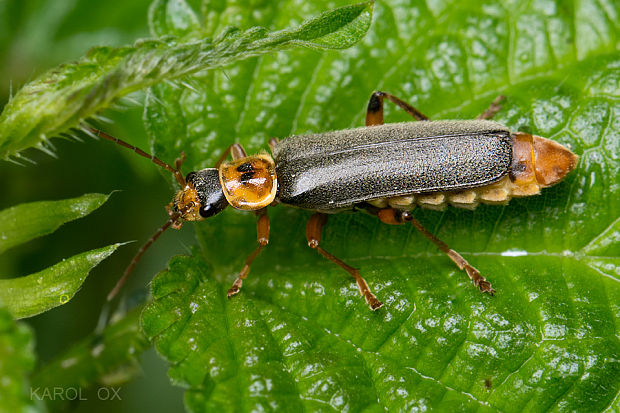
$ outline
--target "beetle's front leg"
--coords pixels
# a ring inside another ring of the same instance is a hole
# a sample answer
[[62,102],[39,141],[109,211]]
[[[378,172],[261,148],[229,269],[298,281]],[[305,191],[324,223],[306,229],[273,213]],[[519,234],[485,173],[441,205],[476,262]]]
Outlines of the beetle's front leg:
[[245,151],[242,145],[238,143],[230,144],[229,147],[225,150],[217,161],[215,165],[216,170],[221,165],[228,156],[230,154],[233,160],[236,160],[247,156]]
[[227,293],[228,299],[239,292],[241,288],[243,280],[248,276],[251,264],[261,251],[269,242],[269,220],[266,207],[255,212],[258,216],[257,225],[257,241],[259,245],[246,259],[245,265],[240,272],[238,277],[234,282],[232,286]]
[[308,221],[306,228],[306,236],[309,246],[314,249],[326,258],[333,262],[351,274],[355,279],[360,293],[365,299],[372,310],[376,310],[382,307],[383,303],[377,299],[375,295],[371,292],[369,287],[365,280],[362,278],[358,270],[350,266],[329,253],[319,246],[322,233],[322,229],[328,218],[327,214],[319,213],[315,213]]
[[439,248],[442,252],[446,253],[451,260],[462,270],[464,269],[475,286],[482,292],[487,292],[492,295],[496,292],[491,285],[480,273],[476,268],[472,266],[459,254],[442,241],[437,238],[432,234],[414,218],[410,212],[391,208],[385,208],[374,211],[382,222],[393,225],[402,224],[406,222],[411,222],[419,231]]

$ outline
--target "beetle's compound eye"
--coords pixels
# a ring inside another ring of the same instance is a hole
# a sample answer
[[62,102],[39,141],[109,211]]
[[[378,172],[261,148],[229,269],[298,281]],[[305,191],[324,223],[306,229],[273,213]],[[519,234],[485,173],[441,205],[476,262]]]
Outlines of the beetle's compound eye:
[[199,212],[202,218],[208,218],[216,214],[222,210],[224,208],[218,208],[217,204],[208,204],[200,208]]

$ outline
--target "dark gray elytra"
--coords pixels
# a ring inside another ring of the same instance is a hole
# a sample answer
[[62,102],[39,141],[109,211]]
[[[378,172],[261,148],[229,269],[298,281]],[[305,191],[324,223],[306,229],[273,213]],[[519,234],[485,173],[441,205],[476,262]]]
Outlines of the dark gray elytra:
[[483,120],[467,121],[445,121],[396,123],[316,134],[292,136],[279,142],[273,150],[279,187],[278,198],[280,202],[301,208],[328,212],[350,208],[355,204],[374,199],[421,193],[452,191],[482,186],[495,182],[508,174],[512,159],[511,133],[508,128],[495,122]]

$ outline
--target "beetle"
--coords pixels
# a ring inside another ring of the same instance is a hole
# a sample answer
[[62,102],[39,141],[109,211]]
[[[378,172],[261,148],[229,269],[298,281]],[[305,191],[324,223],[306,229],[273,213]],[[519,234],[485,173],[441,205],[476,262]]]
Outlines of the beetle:
[[[131,149],[173,173],[181,188],[167,207],[169,219],[138,252],[115,287],[108,296],[108,301],[114,297],[145,250],[170,226],[178,230],[185,221],[199,221],[216,215],[230,205],[234,208],[254,212],[257,217],[257,247],[246,259],[245,264],[227,294],[229,299],[239,292],[254,260],[269,241],[268,207],[281,204],[314,211],[306,225],[306,237],[309,246],[353,276],[361,294],[372,310],[378,310],[383,304],[373,293],[359,271],[328,252],[320,246],[322,230],[329,214],[347,211],[365,211],[387,224],[397,225],[409,222],[442,251],[467,275],[481,292],[493,295],[495,291],[484,277],[459,254],[424,228],[409,212],[416,206],[433,209],[442,209],[449,205],[473,210],[479,203],[504,205],[513,197],[537,195],[541,189],[558,183],[577,166],[578,157],[567,148],[552,140],[522,132],[512,132],[506,127],[489,119],[499,110],[503,96],[499,96],[476,120],[433,121],[409,104],[389,93],[377,91],[372,94],[366,111],[366,127],[320,133],[291,136],[281,141],[273,139],[268,143],[272,152],[247,156],[242,146],[236,143],[229,146],[214,167],[191,172],[184,177],[180,170],[185,154],[171,166],[138,148],[95,129],[90,129],[91,134],[110,140]],[[383,124],[384,99],[391,101],[415,118],[417,122]]]

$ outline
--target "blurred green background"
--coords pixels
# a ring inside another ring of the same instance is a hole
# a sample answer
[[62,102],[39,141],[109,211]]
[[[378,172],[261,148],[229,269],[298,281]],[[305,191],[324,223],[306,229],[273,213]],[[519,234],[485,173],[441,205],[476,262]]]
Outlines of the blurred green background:
[[[0,209],[26,202],[69,198],[92,192],[105,193],[116,191],[107,203],[86,218],[67,224],[54,233],[9,251],[0,257],[0,277],[8,278],[37,272],[69,256],[117,242],[137,241],[124,247],[91,272],[82,289],[69,304],[25,321],[35,330],[37,356],[43,364],[94,330],[106,296],[139,246],[154,233],[167,217],[164,207],[170,200],[172,192],[154,165],[130,152],[107,142],[99,142],[85,136],[83,142],[55,139],[57,159],[36,150],[29,150],[24,154],[37,164],[20,166],[0,161]],[[80,57],[91,47],[97,45],[119,46],[132,43],[139,38],[148,37],[147,14],[151,0],[110,0],[103,2],[87,0],[0,0],[0,106],[4,107],[11,93],[43,72],[59,64]],[[87,400],[75,404],[76,411],[182,411],[182,390],[171,386],[165,373],[167,365],[151,350],[142,356],[142,370],[134,381],[122,387],[120,393],[121,401],[98,401],[96,392],[83,393]],[[186,226],[180,231],[168,231],[149,252],[150,259],[137,267],[126,291],[131,299],[143,295],[153,274],[163,269],[172,255],[186,252],[194,240],[191,226]],[[119,111],[108,111],[102,114],[113,121],[104,128],[109,132],[147,149],[146,137],[142,125],[142,108],[135,106]]]

